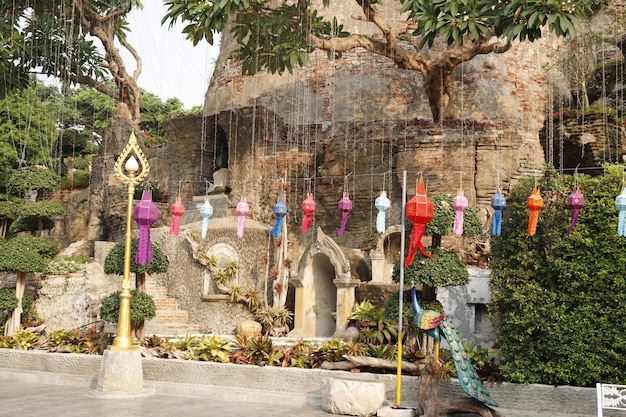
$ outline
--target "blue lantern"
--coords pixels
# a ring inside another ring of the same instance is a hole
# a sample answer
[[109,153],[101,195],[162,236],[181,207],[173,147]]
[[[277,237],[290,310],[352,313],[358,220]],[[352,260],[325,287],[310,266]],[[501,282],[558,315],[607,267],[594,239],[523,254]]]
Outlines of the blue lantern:
[[274,207],[273,211],[276,218],[275,223],[273,227],[269,233],[275,238],[277,238],[281,235],[284,218],[286,215],[288,210],[283,198],[284,197],[279,197],[277,202]]

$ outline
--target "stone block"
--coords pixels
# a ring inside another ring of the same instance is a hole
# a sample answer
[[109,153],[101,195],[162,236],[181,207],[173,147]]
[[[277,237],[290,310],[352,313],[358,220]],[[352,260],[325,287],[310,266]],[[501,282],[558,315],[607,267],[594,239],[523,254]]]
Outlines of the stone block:
[[385,386],[384,382],[373,379],[369,379],[344,377],[327,377],[322,379],[321,384],[321,391],[322,407],[323,411],[334,414],[361,416],[374,416],[383,405],[385,400]]

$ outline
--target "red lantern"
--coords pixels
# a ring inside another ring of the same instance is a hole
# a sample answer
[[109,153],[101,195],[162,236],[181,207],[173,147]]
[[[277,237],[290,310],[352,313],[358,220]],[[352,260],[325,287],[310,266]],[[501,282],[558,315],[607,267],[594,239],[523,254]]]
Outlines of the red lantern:
[[421,241],[426,229],[426,224],[434,218],[434,203],[427,197],[423,180],[420,178],[415,196],[406,203],[406,218],[413,224],[413,228],[411,232],[409,249],[405,263],[407,267],[412,264],[418,249],[422,255],[427,257],[432,258],[433,254],[427,254]]
[[139,234],[138,243],[135,260],[135,264],[147,264],[152,262],[152,250],[150,236],[150,228],[156,221],[158,217],[158,207],[152,202],[150,192],[144,189],[141,201],[134,207],[133,216],[139,225]]
[[172,205],[171,209],[171,213],[173,217],[171,227],[170,225],[169,235],[179,236],[180,223],[180,219],[185,212],[185,207],[182,203],[180,197],[176,197],[176,202]]
[[579,188],[575,188],[574,190],[568,197],[567,203],[569,208],[572,210],[572,217],[570,225],[567,232],[568,235],[572,233],[575,226],[577,222],[580,211],[584,205],[584,197]]
[[349,198],[349,194],[346,192],[344,192],[343,197],[338,204],[338,208],[342,213],[342,219],[340,227],[338,231],[338,236],[342,236],[346,225],[347,221],[348,214],[352,211],[353,207],[353,202]]
[[313,215],[316,209],[316,204],[313,198],[311,193],[308,193],[306,199],[302,203],[302,208],[304,215],[303,217],[301,231],[303,234],[307,232],[311,225],[313,220]]
[[531,236],[535,235],[538,221],[539,210],[543,207],[544,203],[543,199],[538,188],[534,188],[533,192],[527,199],[527,206],[530,212],[527,230],[529,235]]

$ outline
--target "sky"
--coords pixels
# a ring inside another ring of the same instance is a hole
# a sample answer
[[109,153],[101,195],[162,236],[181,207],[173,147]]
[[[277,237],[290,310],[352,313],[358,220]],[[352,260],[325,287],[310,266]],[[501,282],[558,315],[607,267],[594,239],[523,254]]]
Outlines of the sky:
[[[185,110],[195,106],[203,105],[204,98],[219,50],[219,45],[210,45],[204,40],[194,47],[191,41],[185,39],[182,29],[184,25],[180,22],[169,30],[169,24],[161,25],[161,20],[167,10],[160,0],[147,0],[142,2],[144,7],[131,12],[128,17],[130,28],[132,32],[128,34],[128,41],[137,51],[143,60],[142,72],[138,79],[138,83],[140,87],[154,94],[164,101],[170,98],[178,98],[183,102]],[[132,74],[135,68],[135,61],[124,48],[120,48],[127,66],[127,70]]]

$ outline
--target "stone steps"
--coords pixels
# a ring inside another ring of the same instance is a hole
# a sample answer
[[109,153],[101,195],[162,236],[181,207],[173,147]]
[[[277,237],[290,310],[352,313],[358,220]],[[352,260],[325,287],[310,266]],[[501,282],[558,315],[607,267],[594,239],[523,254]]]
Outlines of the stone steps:
[[156,317],[150,320],[145,322],[145,330],[146,334],[176,335],[181,334],[195,334],[199,333],[199,326],[189,323],[189,315],[187,311],[179,309],[178,302],[175,298],[168,297],[166,287],[158,285],[156,281],[148,275],[146,278],[146,293],[152,296],[156,307]]

